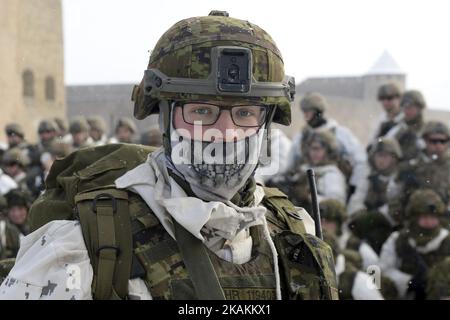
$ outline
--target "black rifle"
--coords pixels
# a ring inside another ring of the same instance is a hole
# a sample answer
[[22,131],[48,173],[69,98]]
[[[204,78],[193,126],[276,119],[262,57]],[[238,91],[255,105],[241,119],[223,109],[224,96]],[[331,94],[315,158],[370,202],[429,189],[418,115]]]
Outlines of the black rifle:
[[321,221],[320,210],[317,198],[317,191],[315,179],[315,174],[313,169],[308,169],[307,172],[311,195],[311,204],[312,208],[313,218],[315,222],[315,232],[317,237],[323,240],[323,236],[322,232]]

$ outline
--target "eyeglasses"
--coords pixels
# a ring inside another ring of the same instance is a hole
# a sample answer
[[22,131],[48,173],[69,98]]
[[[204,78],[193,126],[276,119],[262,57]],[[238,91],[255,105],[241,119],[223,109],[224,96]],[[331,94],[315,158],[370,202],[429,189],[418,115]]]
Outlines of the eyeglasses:
[[389,101],[394,99],[399,97],[395,95],[391,96],[383,96],[379,97],[379,99],[380,101],[387,100]]
[[212,125],[216,123],[220,116],[221,112],[225,110],[229,111],[233,122],[236,126],[243,127],[260,127],[265,121],[269,106],[263,105],[240,105],[228,107],[221,106],[199,102],[190,102],[179,105],[178,106],[182,108],[183,120],[187,123],[193,125],[197,122],[201,122],[201,125],[206,126]]
[[431,144],[445,144],[449,142],[449,139],[427,139],[427,142]]

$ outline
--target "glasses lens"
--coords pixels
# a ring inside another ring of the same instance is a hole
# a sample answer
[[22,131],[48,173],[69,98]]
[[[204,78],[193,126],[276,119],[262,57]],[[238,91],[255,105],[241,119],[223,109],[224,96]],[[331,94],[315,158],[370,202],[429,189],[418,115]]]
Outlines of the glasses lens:
[[232,117],[235,125],[245,127],[256,127],[261,126],[264,122],[266,115],[266,106],[236,106],[232,108]]
[[267,107],[265,106],[252,105],[246,106],[222,107],[216,105],[201,103],[187,103],[183,105],[183,117],[185,122],[189,124],[195,124],[195,122],[200,122],[205,126],[215,124],[219,117],[222,110],[225,110],[231,113],[232,120],[236,126],[247,127],[259,127],[264,123],[267,112]]
[[220,107],[213,105],[198,103],[188,103],[183,105],[183,115],[185,123],[193,124],[196,122],[202,122],[202,125],[211,125],[215,123],[218,118],[220,114]]

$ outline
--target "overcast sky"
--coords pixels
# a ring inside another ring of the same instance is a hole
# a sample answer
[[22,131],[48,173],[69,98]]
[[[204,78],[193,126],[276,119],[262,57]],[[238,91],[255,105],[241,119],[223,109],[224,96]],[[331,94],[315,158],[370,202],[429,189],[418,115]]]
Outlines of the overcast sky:
[[213,9],[229,11],[230,16],[251,21],[266,30],[274,39],[283,54],[286,73],[295,76],[298,83],[306,78],[314,76],[350,76],[365,74],[386,49],[408,75],[406,87],[422,90],[431,108],[450,109],[450,0],[310,0],[306,1],[260,0],[189,0],[63,0],[65,47],[65,76],[67,85],[80,84],[130,83],[139,82],[148,61],[149,53],[161,35],[176,22],[187,17],[207,15]]

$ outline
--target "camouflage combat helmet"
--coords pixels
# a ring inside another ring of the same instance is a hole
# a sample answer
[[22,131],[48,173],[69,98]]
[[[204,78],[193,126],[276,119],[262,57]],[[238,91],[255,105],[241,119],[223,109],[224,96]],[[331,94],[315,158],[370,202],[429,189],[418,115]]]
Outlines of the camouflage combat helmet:
[[425,138],[430,135],[433,134],[442,134],[450,138],[450,133],[448,127],[444,123],[437,121],[430,121],[428,122],[427,122],[423,130],[422,137]]
[[338,144],[336,138],[332,133],[332,132],[322,130],[324,131],[314,131],[307,139],[306,143],[309,145],[314,142],[316,141],[320,143],[327,149],[328,157],[333,160],[337,159],[338,155]]
[[337,222],[340,228],[346,220],[347,218],[347,214],[345,206],[339,201],[334,199],[327,199],[322,201],[321,201],[319,205],[321,214],[321,218],[328,220]]
[[69,131],[72,134],[74,134],[82,132],[88,132],[89,128],[89,127],[88,123],[84,117],[76,117],[70,122]]
[[94,130],[96,130],[102,133],[105,133],[107,130],[107,126],[105,120],[100,116],[94,116],[87,118],[87,122],[90,128]]
[[422,109],[426,108],[426,103],[422,93],[416,90],[411,90],[405,92],[402,97],[400,105],[403,107],[411,105],[414,105]]
[[39,124],[38,128],[38,132],[39,134],[44,132],[55,131],[56,131],[57,127],[57,125],[53,120],[49,119],[43,119]]
[[445,210],[445,205],[440,196],[434,191],[430,189],[420,189],[412,193],[410,197],[407,205],[405,210],[406,218],[413,219],[417,217],[422,214],[431,214],[440,216],[444,214]]
[[291,119],[290,102],[294,99],[295,89],[295,78],[285,76],[283,59],[280,52],[271,37],[261,28],[249,22],[229,17],[227,12],[213,11],[207,16],[184,19],[175,24],[160,38],[151,54],[148,66],[140,85],[134,87],[132,99],[135,103],[134,115],[138,119],[143,119],[151,114],[158,113],[161,108],[167,108],[161,104],[170,101],[218,101],[247,104],[259,103],[277,106],[272,121],[289,126]]
[[116,131],[121,127],[125,127],[129,129],[133,134],[137,132],[137,128],[135,124],[132,119],[125,117],[118,119],[115,132]]
[[376,143],[370,148],[370,160],[371,162],[374,156],[377,152],[386,152],[391,154],[391,155],[399,160],[402,158],[402,153],[401,148],[397,140],[389,138],[383,137],[379,138],[378,138]]
[[30,161],[29,157],[21,150],[18,148],[13,148],[9,150],[3,155],[3,157],[2,161],[4,165],[13,164],[17,164],[22,167],[24,168],[29,165]]
[[313,110],[322,113],[324,113],[327,107],[327,102],[325,98],[321,95],[315,92],[311,92],[306,94],[304,98],[300,101],[300,106],[303,111],[308,111]]
[[399,87],[396,83],[387,83],[382,85],[381,85],[378,90],[378,95],[377,93],[378,100],[380,100],[384,97],[400,97],[401,95],[401,91]]
[[9,135],[14,134],[22,138],[24,138],[25,134],[23,129],[22,126],[16,123],[11,123],[7,125],[6,124],[5,131],[7,135]]

